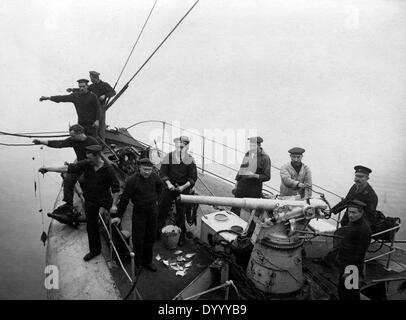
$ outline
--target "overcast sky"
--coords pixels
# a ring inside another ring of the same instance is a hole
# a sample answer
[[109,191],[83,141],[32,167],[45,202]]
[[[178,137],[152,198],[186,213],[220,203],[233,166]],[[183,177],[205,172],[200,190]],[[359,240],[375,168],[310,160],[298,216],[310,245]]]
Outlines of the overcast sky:
[[[109,112],[107,122],[113,126],[128,126],[135,122],[148,119],[173,120],[188,128],[255,129],[264,137],[264,145],[275,164],[280,165],[287,160],[286,150],[293,146],[301,146],[307,149],[305,160],[312,164],[318,180],[325,179],[333,162],[339,175],[351,181],[353,164],[360,163],[373,167],[376,177],[395,178],[399,176],[397,168],[404,165],[406,80],[406,5],[404,1],[382,0],[354,1],[310,0],[273,1],[263,0],[202,0],[168,41],[132,83],[126,93]],[[0,128],[7,131],[64,130],[77,119],[72,105],[37,101],[41,95],[64,94],[66,88],[75,85],[78,78],[87,77],[89,69],[100,71],[102,79],[114,84],[128,54],[155,0],[85,1],[57,0],[16,1],[2,0],[0,4],[0,28],[2,43],[0,54],[1,103]],[[156,8],[118,87],[125,83],[192,4],[194,0],[158,0]]]

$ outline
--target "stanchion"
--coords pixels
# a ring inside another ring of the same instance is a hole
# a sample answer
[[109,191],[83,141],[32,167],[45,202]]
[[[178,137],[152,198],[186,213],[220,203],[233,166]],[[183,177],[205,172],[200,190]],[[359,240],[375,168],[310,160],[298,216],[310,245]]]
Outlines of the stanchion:
[[[133,286],[136,280],[135,264],[134,257],[135,259],[135,255],[134,252],[130,252],[131,262],[131,274]],[[133,290],[133,300],[136,300],[136,290]]]
[[112,230],[112,226],[110,213],[111,212],[107,211],[107,214],[109,226],[109,232],[110,250],[110,261],[112,267],[113,265],[113,247]]

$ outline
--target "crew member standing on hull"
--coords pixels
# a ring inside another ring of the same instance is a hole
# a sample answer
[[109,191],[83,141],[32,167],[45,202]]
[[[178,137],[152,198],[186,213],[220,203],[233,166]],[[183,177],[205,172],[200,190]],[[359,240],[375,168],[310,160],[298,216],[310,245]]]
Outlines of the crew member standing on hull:
[[[345,208],[348,201],[353,200],[357,200],[361,201],[366,204],[365,213],[365,218],[371,226],[374,224],[376,214],[375,214],[378,203],[378,198],[375,192],[368,182],[370,173],[372,173],[372,170],[364,166],[358,165],[354,167],[355,172],[354,181],[354,185],[350,189],[348,193],[345,198],[331,209],[332,213],[336,214],[340,212]],[[341,221],[341,225],[345,227],[348,223],[348,208]]]
[[103,141],[105,138],[105,128],[106,110],[107,112],[106,105],[107,99],[113,97],[116,93],[114,89],[106,82],[102,81],[99,77],[100,73],[96,71],[89,71],[89,75],[92,83],[89,87],[89,91],[93,92],[99,100],[101,110],[100,113],[100,121],[98,135]]
[[158,200],[163,188],[163,183],[158,174],[153,172],[153,163],[147,158],[139,160],[139,172],[130,176],[127,181],[119,202],[117,213],[112,220],[112,223],[120,223],[127,207],[130,199],[133,204],[132,225],[132,240],[135,257],[135,263],[138,270],[141,265],[154,272],[158,270],[153,263],[153,246],[156,238],[157,230],[158,208]]
[[280,192],[280,196],[293,196],[300,195],[301,198],[311,198],[312,194],[311,185],[312,187],[312,176],[310,168],[306,164],[302,163],[303,154],[306,150],[302,148],[296,147],[289,150],[291,161],[281,167],[280,174],[281,179]]
[[[235,198],[241,198],[245,197],[252,198],[261,198],[262,192],[263,182],[269,181],[271,177],[271,161],[269,157],[265,152],[261,146],[263,139],[258,136],[256,137],[252,137],[248,139],[250,143],[250,150],[245,155],[239,170],[236,176],[236,185],[233,191]],[[239,216],[240,214],[241,208],[233,207],[230,210]]]
[[119,183],[115,175],[113,168],[101,158],[101,152],[102,148],[100,145],[86,146],[86,159],[63,167],[48,167],[40,168],[39,171],[43,174],[47,172],[73,173],[79,175],[84,174],[84,189],[85,209],[87,225],[87,230],[89,246],[89,253],[84,256],[84,261],[88,261],[101,253],[101,244],[99,230],[98,217],[99,209],[104,208],[114,215],[117,211],[117,204],[120,188]]
[[[85,147],[92,145],[98,145],[98,141],[94,138],[85,134],[84,128],[81,125],[77,124],[70,127],[69,130],[70,137],[64,140],[46,140],[34,139],[33,142],[35,144],[40,144],[45,145],[52,148],[68,148],[70,147],[74,149],[77,158],[77,162],[86,159],[86,152]],[[65,203],[53,211],[56,212],[60,212],[69,211],[73,209],[73,201],[74,187],[80,176],[80,175],[73,173],[64,173],[63,176],[63,196],[64,194],[63,200]]]
[[166,186],[163,190],[159,203],[158,232],[158,238],[160,235],[161,229],[164,227],[168,213],[174,201],[176,206],[176,224],[181,230],[179,242],[179,246],[183,245],[185,241],[186,230],[185,221],[185,206],[178,200],[176,200],[180,194],[190,194],[191,190],[195,184],[197,177],[197,169],[193,157],[187,152],[190,141],[188,137],[182,135],[181,137],[174,139],[175,147],[175,151],[167,154],[162,161],[160,171],[160,175]]
[[100,117],[100,105],[96,95],[88,90],[88,84],[89,80],[85,79],[81,79],[77,81],[79,86],[79,90],[72,93],[68,95],[64,95],[45,97],[47,96],[41,96],[39,100],[42,101],[46,100],[50,100],[57,103],[64,102],[70,102],[74,104],[78,117],[78,123],[85,128],[85,133],[90,136],[97,137],[97,133],[99,125]]
[[[370,244],[371,238],[371,230],[368,223],[365,220],[364,215],[366,204],[357,200],[350,200],[347,204],[348,209],[347,212],[349,222],[347,226],[343,228],[341,234],[343,237],[338,246],[336,260],[339,270],[339,278],[338,293],[340,300],[360,300],[360,294],[359,289],[361,276],[363,276],[365,255]],[[346,281],[346,277],[350,276],[353,277],[352,281]],[[346,269],[348,266],[347,272],[346,274]]]

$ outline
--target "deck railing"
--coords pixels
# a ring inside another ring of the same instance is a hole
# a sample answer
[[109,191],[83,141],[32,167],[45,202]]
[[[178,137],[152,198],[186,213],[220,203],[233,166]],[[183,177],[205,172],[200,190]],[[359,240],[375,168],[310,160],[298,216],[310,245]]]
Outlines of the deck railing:
[[[110,269],[114,266],[113,259],[113,250],[119,262],[120,267],[128,280],[132,286],[133,298],[135,300],[143,300],[141,295],[135,286],[137,279],[137,275],[134,258],[136,257],[131,247],[128,245],[121,232],[116,225],[111,223],[111,217],[109,211],[103,208],[100,208],[99,213],[99,217],[106,232],[108,237],[110,248],[110,252],[109,256],[110,260],[108,264]],[[126,269],[114,244],[112,236],[112,230],[113,226],[115,228],[117,233],[120,237],[122,241],[125,245],[131,259],[131,277],[128,273]],[[103,213],[106,217],[108,222],[108,227],[103,218]]]
[[[158,150],[164,153],[165,145],[174,146],[174,144],[166,139],[166,130],[170,127],[179,130],[181,134],[188,133],[197,138],[201,139],[201,152],[195,152],[189,151],[190,154],[197,158],[201,158],[201,165],[196,167],[203,173],[207,172],[209,174],[226,182],[234,185],[236,181],[233,181],[220,174],[219,174],[207,169],[206,163],[210,161],[210,162],[215,164],[226,170],[230,170],[234,173],[238,173],[237,169],[227,165],[207,156],[206,154],[207,148],[207,142],[210,142],[216,145],[220,146],[238,153],[243,155],[247,152],[242,151],[238,149],[217,141],[183,128],[177,126],[167,122],[159,120],[148,120],[144,121],[138,122],[126,128],[128,130],[135,127],[143,124],[158,123],[162,125],[161,144],[161,148]],[[279,191],[268,184],[264,182],[263,187],[263,192],[270,194],[279,193]],[[153,146],[144,142],[141,143],[153,148],[158,146]],[[274,169],[280,169],[276,167],[272,166]]]

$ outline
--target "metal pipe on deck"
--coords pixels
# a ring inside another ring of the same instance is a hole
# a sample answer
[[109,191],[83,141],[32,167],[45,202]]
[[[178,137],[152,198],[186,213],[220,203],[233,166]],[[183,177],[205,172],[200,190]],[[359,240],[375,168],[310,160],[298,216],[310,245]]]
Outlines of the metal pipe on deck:
[[180,194],[180,201],[184,203],[194,203],[210,205],[217,206],[229,206],[249,209],[253,210],[254,209],[275,210],[277,207],[288,206],[295,206],[306,207],[310,206],[321,209],[327,209],[327,205],[324,201],[319,199],[299,200],[292,200],[270,199],[245,198],[223,197],[216,197],[193,195],[186,195]]

